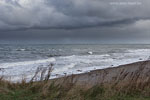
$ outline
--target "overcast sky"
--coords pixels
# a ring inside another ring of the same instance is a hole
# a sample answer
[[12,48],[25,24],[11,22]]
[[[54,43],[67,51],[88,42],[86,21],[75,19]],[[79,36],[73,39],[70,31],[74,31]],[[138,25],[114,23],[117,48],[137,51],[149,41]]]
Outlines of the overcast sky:
[[150,0],[0,0],[0,42],[3,43],[59,43],[57,44],[64,43],[68,44],[73,43],[100,43],[105,44],[110,43],[108,44],[115,43],[119,44],[122,43],[150,43]]

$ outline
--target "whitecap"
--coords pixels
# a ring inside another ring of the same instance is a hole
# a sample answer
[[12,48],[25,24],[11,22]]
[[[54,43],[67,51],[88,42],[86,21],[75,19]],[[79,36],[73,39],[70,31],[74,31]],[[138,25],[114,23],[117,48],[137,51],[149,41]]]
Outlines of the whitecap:
[[39,60],[27,61],[18,62],[6,63],[1,63],[0,66],[2,68],[17,67],[20,66],[26,66],[40,64],[41,63],[52,62],[56,61],[55,58],[50,58],[48,59],[43,59]]

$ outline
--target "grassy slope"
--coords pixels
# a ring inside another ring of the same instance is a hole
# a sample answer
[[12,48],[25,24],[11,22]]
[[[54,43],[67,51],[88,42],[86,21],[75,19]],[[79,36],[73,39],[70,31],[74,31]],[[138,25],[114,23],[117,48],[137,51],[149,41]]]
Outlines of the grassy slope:
[[[67,76],[66,78],[61,78],[63,79],[62,83],[58,84],[56,83],[60,83],[56,80],[48,80],[50,76],[51,68],[52,70],[52,66],[51,64],[49,68],[45,78],[41,77],[41,81],[37,82],[33,82],[34,79],[40,70],[38,69],[31,81],[27,83],[26,83],[23,79],[21,83],[12,83],[8,81],[6,81],[1,78],[0,81],[0,100],[150,100],[150,76],[149,71],[150,71],[149,67],[150,67],[148,63],[142,63],[134,73],[128,76],[133,80],[123,81],[121,75],[125,76],[123,75],[125,74],[118,75],[116,76],[121,77],[121,79],[119,80],[114,81],[115,83],[114,85],[112,81],[111,84],[107,84],[107,86],[105,83],[99,84],[95,84],[94,86],[90,86],[88,87],[84,85],[80,85],[75,82],[67,80]],[[73,77],[71,77],[71,80],[73,80]],[[143,72],[147,72],[148,73],[143,73]],[[132,67],[136,67],[138,66],[134,66]],[[45,72],[44,70],[41,72]],[[131,69],[131,67],[128,68]],[[142,78],[140,77],[143,76]]]
[[112,86],[108,88],[101,85],[97,85],[92,87],[93,88],[86,88],[82,86],[76,86],[75,84],[71,83],[67,83],[60,85],[55,85],[52,83],[48,81],[35,82],[31,83],[24,83],[26,82],[18,83],[12,83],[5,81],[0,80],[0,100],[150,100],[150,88],[146,88],[142,90],[141,90],[137,88],[119,89],[118,89],[113,86],[112,88]]

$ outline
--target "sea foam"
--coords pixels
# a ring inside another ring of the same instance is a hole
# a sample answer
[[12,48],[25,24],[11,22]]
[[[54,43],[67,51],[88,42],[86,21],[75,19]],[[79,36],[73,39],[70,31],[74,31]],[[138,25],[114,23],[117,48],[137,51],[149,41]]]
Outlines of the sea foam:
[[[2,63],[1,62],[0,67],[5,69],[4,70],[3,72],[0,72],[0,76],[1,75],[9,77],[13,77],[10,79],[13,81],[17,81],[21,79],[22,79],[23,74],[25,76],[29,81],[33,76],[36,70],[39,66],[42,67],[47,67],[49,63],[54,63],[52,74],[51,73],[52,77],[50,78],[55,78],[66,75],[83,73],[88,72],[92,70],[101,69],[112,67],[116,67],[117,66],[131,63],[141,61],[143,61],[148,59],[150,55],[150,49],[130,49],[125,52],[117,53],[97,54],[99,55],[94,54],[90,55],[78,55],[62,56],[54,57],[46,59],[42,59],[30,61],[15,62],[7,63]],[[57,76],[58,75],[60,76]]]

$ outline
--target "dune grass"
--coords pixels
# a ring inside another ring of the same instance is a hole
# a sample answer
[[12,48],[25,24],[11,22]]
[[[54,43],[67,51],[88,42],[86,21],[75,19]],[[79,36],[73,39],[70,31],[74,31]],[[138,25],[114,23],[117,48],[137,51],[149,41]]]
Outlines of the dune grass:
[[[105,84],[98,84],[94,86],[90,87],[86,87],[82,85],[76,85],[76,82],[70,81],[68,81],[65,77],[63,82],[61,84],[57,84],[57,81],[51,80],[49,80],[51,73],[52,69],[52,65],[49,66],[48,71],[42,70],[37,69],[37,70],[31,81],[27,82],[24,80],[18,83],[13,83],[9,81],[7,81],[2,78],[0,78],[0,100],[150,100],[150,82],[145,84],[142,86],[136,86],[135,82],[133,86],[132,82],[130,82],[127,86],[123,86],[120,88],[119,88],[113,84],[114,85],[111,84],[106,86]],[[41,72],[41,77],[40,81],[34,81],[34,79],[39,72],[40,70]],[[46,73],[47,72],[46,76],[44,73]],[[42,76],[44,75],[45,77]]]
[[22,82],[23,83],[11,83],[7,81],[0,81],[0,100],[150,100],[150,95],[147,93],[150,93],[150,89],[144,90],[139,91],[135,89],[134,91],[129,91],[119,90],[112,88],[108,88],[101,85],[97,85],[90,88],[85,88],[82,86],[77,86],[74,84],[69,84],[71,83],[60,85],[55,85],[55,84],[50,82],[46,82],[42,81],[43,82],[26,83]]

